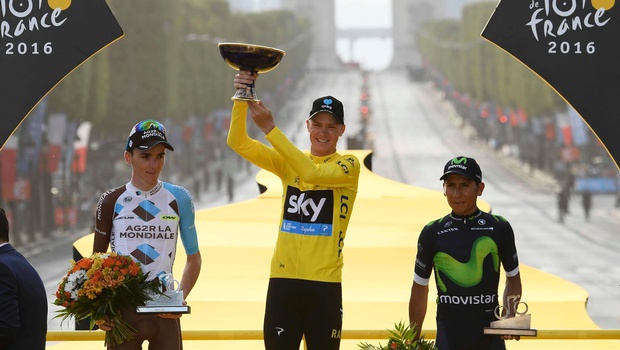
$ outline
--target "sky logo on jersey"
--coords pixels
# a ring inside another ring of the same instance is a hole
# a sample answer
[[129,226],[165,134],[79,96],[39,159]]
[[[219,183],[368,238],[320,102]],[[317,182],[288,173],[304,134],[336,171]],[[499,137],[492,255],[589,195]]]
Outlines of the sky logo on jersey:
[[297,188],[288,185],[285,200],[286,204],[283,215],[281,230],[289,233],[316,236],[331,236],[333,229],[333,211],[334,205],[333,192],[329,190],[306,191],[302,192]]

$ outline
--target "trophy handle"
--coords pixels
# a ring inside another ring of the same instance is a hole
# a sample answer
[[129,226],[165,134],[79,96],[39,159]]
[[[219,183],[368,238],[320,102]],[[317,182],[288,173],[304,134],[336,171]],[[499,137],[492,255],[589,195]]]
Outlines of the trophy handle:
[[[515,316],[521,316],[526,314],[529,309],[529,305],[525,302],[519,301],[521,295],[512,295],[507,297],[508,304],[512,303],[515,314]],[[502,320],[507,318],[510,311],[510,307],[502,305],[497,305],[494,311],[495,316],[498,320]],[[518,311],[519,305],[525,305],[525,311],[520,312]],[[504,315],[501,314],[504,313]]]
[[180,283],[179,281],[174,279],[173,274],[169,273],[161,276],[160,275],[161,287],[161,291],[164,292],[175,292],[179,291],[180,287]]

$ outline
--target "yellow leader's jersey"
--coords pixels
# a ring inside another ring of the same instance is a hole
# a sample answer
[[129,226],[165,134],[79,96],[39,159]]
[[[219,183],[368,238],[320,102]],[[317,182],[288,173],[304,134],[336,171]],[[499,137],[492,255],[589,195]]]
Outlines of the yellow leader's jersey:
[[289,278],[328,282],[341,282],[343,262],[343,250],[346,233],[357,191],[360,169],[359,160],[354,156],[335,153],[320,158],[301,151],[276,127],[267,134],[266,138],[273,147],[269,147],[262,143],[249,137],[246,128],[247,102],[235,102],[232,111],[232,118],[227,142],[230,147],[241,156],[259,167],[275,174],[281,179],[283,188],[282,207],[278,237],[272,260],[270,277],[275,278]]

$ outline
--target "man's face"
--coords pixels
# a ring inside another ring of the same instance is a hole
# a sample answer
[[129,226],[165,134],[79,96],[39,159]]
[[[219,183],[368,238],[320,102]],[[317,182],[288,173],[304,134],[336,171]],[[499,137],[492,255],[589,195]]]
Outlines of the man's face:
[[474,213],[477,209],[477,197],[482,194],[484,187],[484,183],[480,183],[457,174],[449,174],[444,179],[444,192],[447,198],[448,203],[455,215],[465,216]]
[[307,127],[309,133],[311,145],[311,154],[315,156],[324,156],[329,155],[335,152],[339,137],[344,133],[345,125],[337,123],[333,116],[329,113],[325,112],[321,112],[310,119],[306,121]]
[[153,188],[157,183],[160,174],[165,164],[165,155],[166,147],[162,144],[158,144],[147,150],[142,150],[134,149],[132,153],[128,152],[125,152],[125,160],[132,168],[132,184],[142,190],[148,190]]

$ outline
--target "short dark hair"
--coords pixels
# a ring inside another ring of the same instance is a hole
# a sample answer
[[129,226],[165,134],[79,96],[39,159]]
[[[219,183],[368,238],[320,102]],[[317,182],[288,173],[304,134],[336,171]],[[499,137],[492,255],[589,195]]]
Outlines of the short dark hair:
[[0,241],[3,241],[8,242],[9,240],[9,225],[7,217],[5,212],[3,208],[0,208]]

